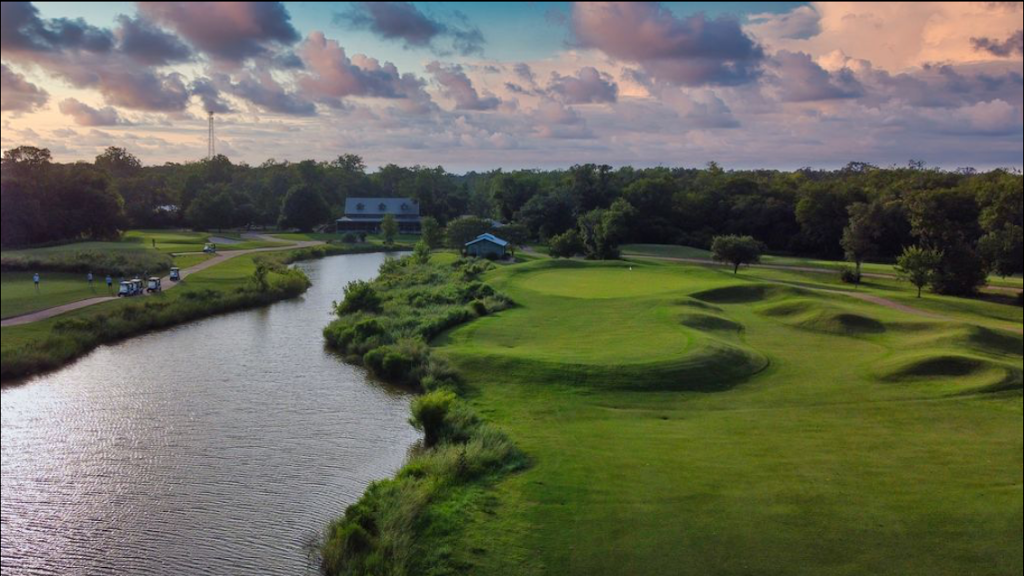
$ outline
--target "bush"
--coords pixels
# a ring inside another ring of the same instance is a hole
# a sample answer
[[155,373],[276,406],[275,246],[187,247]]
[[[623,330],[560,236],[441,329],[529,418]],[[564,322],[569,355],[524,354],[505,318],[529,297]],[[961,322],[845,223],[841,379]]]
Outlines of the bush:
[[1024,306],[1024,292],[1020,292],[1017,294],[1016,301],[1016,305],[1020,306]]
[[362,240],[359,236],[352,232],[348,232],[343,234],[341,238],[342,242],[352,244],[360,243]]
[[843,283],[859,285],[862,278],[860,274],[854,270],[849,268],[843,268],[840,273],[840,278]]
[[369,282],[361,281],[352,281],[344,289],[345,299],[340,303],[336,304],[335,309],[338,314],[349,314],[357,312],[363,312],[376,313],[381,311],[381,299],[374,288]]
[[487,315],[488,311],[486,304],[480,300],[474,300],[469,305],[472,312],[478,317],[482,317]]
[[435,391],[419,397],[413,402],[411,423],[418,429],[424,432],[425,446],[430,447],[436,445],[445,432],[446,421],[456,402],[457,398],[452,391]]
[[583,243],[578,232],[574,228],[562,234],[552,237],[550,241],[549,254],[555,258],[571,258],[582,253],[584,249]]
[[0,268],[4,271],[30,271],[46,270],[55,272],[109,274],[116,276],[131,276],[144,273],[155,274],[167,273],[172,265],[172,258],[168,255],[150,251],[114,251],[74,250],[70,248],[66,251],[39,253],[5,253],[0,261]]

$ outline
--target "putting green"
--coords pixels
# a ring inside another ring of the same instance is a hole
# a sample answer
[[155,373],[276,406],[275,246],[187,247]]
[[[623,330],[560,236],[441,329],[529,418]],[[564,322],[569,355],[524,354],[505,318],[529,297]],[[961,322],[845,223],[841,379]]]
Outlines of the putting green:
[[619,263],[589,263],[541,261],[516,269],[499,270],[492,279],[519,304],[515,308],[459,328],[442,339],[447,351],[469,362],[481,362],[496,366],[528,365],[538,381],[669,389],[695,389],[720,388],[734,383],[766,366],[768,360],[742,343],[743,325],[720,314],[709,315],[707,305],[681,296],[694,286],[679,272],[663,267],[630,266]]
[[686,287],[685,279],[667,270],[636,265],[632,266],[623,264],[583,265],[579,263],[559,263],[550,268],[518,276],[514,282],[521,288],[544,294],[575,298],[600,299],[645,296],[681,291]]

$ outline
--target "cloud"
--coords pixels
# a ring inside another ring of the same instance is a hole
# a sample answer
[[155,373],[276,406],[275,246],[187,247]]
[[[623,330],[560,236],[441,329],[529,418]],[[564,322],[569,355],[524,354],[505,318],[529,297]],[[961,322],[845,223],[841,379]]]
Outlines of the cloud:
[[530,66],[525,63],[518,63],[513,66],[513,71],[519,79],[532,85],[535,84],[535,76]]
[[452,49],[464,56],[482,52],[484,38],[479,28],[470,25],[463,15],[455,14],[460,23],[446,22],[427,16],[410,2],[359,2],[353,4],[349,10],[335,15],[335,22],[347,22],[355,28],[367,29],[384,39],[402,41],[406,48],[428,48],[436,50],[435,39],[446,38],[450,40]]
[[579,47],[598,49],[613,58],[638,64],[650,75],[661,81],[677,85],[695,86],[708,85],[740,85],[754,81],[759,75],[764,55],[762,50],[741,28],[736,20],[725,18],[710,20],[701,14],[681,19],[657,2],[615,2],[597,3],[577,2],[572,6],[571,29]]
[[191,83],[191,94],[199,97],[205,111],[220,114],[234,112],[233,108],[223,99],[218,89],[213,82],[206,78],[198,78]]
[[984,51],[998,57],[1009,57],[1015,55],[1024,55],[1024,30],[1018,30],[1006,40],[1001,42],[987,37],[971,38],[971,42],[975,49],[979,51]]
[[773,39],[808,39],[822,32],[820,15],[814,7],[805,5],[796,8],[789,12],[781,14],[765,13],[749,15],[748,19],[750,23],[746,28],[752,32],[755,36]]
[[101,109],[97,109],[83,103],[73,98],[69,98],[62,100],[59,104],[59,108],[60,112],[73,118],[76,123],[81,126],[111,126],[125,123],[116,110],[112,107],[105,107]]
[[434,60],[426,66],[427,71],[433,76],[436,82],[440,85],[445,96],[455,101],[457,110],[473,110],[477,111],[494,110],[501,104],[501,100],[495,96],[487,94],[481,97],[460,65],[455,64],[446,66]]
[[139,4],[139,12],[148,19],[172,28],[192,44],[217,61],[238,64],[250,59],[260,57],[271,57],[278,48],[292,45],[300,39],[300,35],[291,23],[290,16],[281,2],[145,2]]
[[618,86],[608,74],[602,73],[592,67],[584,67],[577,72],[576,76],[562,76],[555,71],[548,86],[549,91],[560,96],[567,104],[610,103],[616,102],[618,97]]
[[0,6],[0,47],[5,53],[5,57],[22,52],[57,52],[68,49],[84,50],[92,52],[108,52],[113,46],[113,37],[110,32],[87,24],[84,20],[59,18],[45,20],[40,18],[38,10],[29,2],[3,2]]
[[312,116],[316,114],[316,108],[315,104],[301,96],[292,92],[288,92],[280,83],[276,81],[269,71],[264,70],[257,72],[246,72],[241,74],[239,81],[232,81],[225,76],[221,75],[216,80],[221,88],[236,96],[251,102],[261,109],[269,112],[295,116]]
[[806,102],[853,98],[863,94],[863,89],[851,70],[844,68],[834,72],[829,72],[820,67],[807,53],[796,53],[783,50],[774,55],[771,60],[773,70],[777,73],[777,83],[782,101],[790,102]]
[[389,62],[381,63],[373,58],[358,54],[350,59],[337,41],[326,38],[322,32],[312,32],[299,50],[310,73],[298,77],[298,83],[306,94],[315,98],[338,99],[353,96],[397,99],[406,98],[429,101],[429,96],[424,91],[424,82],[411,73],[400,74],[396,66]]
[[536,133],[540,138],[549,139],[592,139],[594,135],[587,125],[585,119],[574,109],[554,100],[543,100],[530,115],[536,126]]
[[0,64],[0,111],[7,112],[30,112],[45,105],[49,97],[48,93],[44,90],[27,81],[24,76],[13,71],[5,64]]
[[118,17],[119,27],[114,33],[118,41],[118,49],[122,52],[140,63],[152,66],[164,66],[175,63],[185,62],[191,60],[193,55],[191,49],[174,35],[168,33],[142,18],[132,18],[122,15]]

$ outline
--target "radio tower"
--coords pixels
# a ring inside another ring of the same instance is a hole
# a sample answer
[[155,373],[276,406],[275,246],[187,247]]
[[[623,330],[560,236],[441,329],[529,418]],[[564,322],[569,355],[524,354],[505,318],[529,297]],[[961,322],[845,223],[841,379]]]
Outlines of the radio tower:
[[213,159],[215,155],[215,139],[214,116],[214,111],[209,109],[208,114],[209,121],[208,124],[208,159]]

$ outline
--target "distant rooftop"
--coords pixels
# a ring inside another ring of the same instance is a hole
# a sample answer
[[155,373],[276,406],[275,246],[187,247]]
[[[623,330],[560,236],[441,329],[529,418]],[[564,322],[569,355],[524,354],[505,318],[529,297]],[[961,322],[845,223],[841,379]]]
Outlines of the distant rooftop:
[[385,215],[391,214],[398,218],[410,219],[419,217],[420,211],[419,203],[415,200],[410,198],[376,198],[356,197],[346,199],[345,208],[345,217],[353,219],[381,218]]
[[493,235],[489,233],[486,233],[479,236],[475,239],[467,243],[466,246],[467,246],[483,241],[488,241],[493,243],[499,246],[505,247],[509,245],[508,242]]

